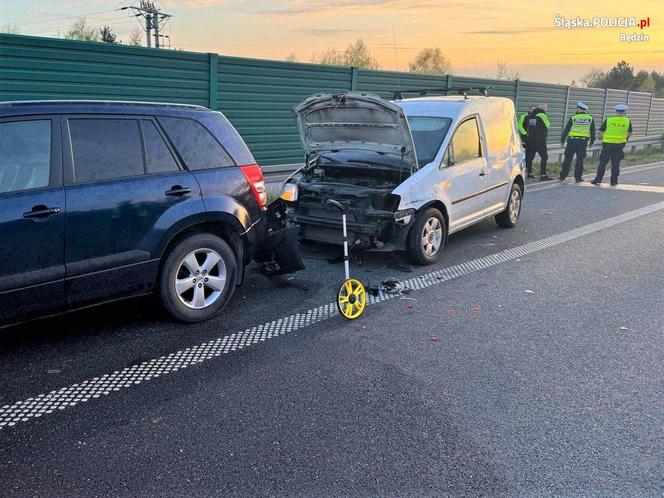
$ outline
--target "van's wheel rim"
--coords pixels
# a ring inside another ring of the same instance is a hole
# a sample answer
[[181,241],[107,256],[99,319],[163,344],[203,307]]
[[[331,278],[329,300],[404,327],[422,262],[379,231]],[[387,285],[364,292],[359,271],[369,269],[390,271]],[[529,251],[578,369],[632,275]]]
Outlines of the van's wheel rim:
[[181,303],[192,309],[204,309],[217,302],[222,295],[225,286],[227,275],[225,262],[219,253],[209,248],[199,248],[186,255],[181,261],[175,276],[175,291]]
[[509,209],[509,216],[512,223],[516,222],[519,216],[520,212],[521,202],[520,193],[518,190],[514,190],[510,196]]
[[421,249],[425,255],[430,257],[435,255],[439,251],[442,244],[443,234],[442,226],[439,220],[435,217],[431,217],[425,223],[422,231],[421,244]]

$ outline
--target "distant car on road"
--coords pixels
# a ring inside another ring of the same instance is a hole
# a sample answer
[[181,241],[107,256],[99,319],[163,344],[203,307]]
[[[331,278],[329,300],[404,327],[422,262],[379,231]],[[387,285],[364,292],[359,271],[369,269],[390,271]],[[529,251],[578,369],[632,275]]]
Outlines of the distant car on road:
[[518,222],[524,191],[523,153],[517,129],[514,105],[510,99],[493,97],[438,96],[401,99],[390,102],[368,93],[315,94],[295,107],[294,111],[307,162],[285,182],[281,197],[289,203],[289,216],[301,226],[301,237],[306,240],[341,244],[340,218],[337,211],[325,203],[330,198],[346,204],[348,218],[349,244],[355,248],[404,251],[418,264],[432,264],[438,260],[448,235],[493,216],[501,227],[512,227]]
[[197,106],[122,102],[40,102],[0,102],[0,326],[121,298],[158,292],[166,309],[177,319],[191,323],[213,317],[227,302],[244,277],[245,267],[252,259],[268,260],[274,256],[283,273],[303,267],[296,245],[297,227],[286,224],[277,204],[268,210],[262,172],[241,137],[221,113]]

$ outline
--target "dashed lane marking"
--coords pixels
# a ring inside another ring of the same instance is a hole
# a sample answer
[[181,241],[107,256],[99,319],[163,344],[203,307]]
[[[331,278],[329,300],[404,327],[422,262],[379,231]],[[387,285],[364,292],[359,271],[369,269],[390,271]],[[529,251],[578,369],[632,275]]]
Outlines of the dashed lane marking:
[[[339,314],[335,303],[331,302],[306,311],[293,314],[157,358],[53,391],[0,407],[0,430],[74,406],[189,367],[217,357],[247,348],[257,343],[280,337],[286,334],[321,322]],[[664,201],[610,218],[470,261],[401,281],[403,288],[419,290],[504,263],[578,238],[664,209]],[[372,305],[392,299],[400,295],[381,292],[375,296],[369,296],[368,304]]]

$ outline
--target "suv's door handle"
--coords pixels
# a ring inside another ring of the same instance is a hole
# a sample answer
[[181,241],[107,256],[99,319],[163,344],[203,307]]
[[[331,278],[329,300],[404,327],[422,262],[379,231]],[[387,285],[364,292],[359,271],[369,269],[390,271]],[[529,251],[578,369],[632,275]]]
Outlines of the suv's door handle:
[[488,172],[484,169],[482,169],[479,174],[480,177],[482,177],[486,175],[487,173]]
[[61,209],[56,207],[50,208],[44,205],[37,205],[32,207],[31,211],[23,213],[23,218],[33,219],[36,221],[41,221],[45,220],[49,217],[60,213]]
[[165,195],[175,197],[180,197],[191,193],[192,189],[188,187],[182,187],[179,185],[175,185],[171,187],[171,189],[165,192]]

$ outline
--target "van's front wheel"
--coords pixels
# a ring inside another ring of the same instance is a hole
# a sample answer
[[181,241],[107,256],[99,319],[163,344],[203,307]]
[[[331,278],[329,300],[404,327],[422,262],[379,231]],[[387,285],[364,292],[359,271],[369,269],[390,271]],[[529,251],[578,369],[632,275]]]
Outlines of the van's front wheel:
[[438,261],[445,244],[447,232],[444,218],[441,212],[434,208],[427,208],[417,214],[414,223],[409,232],[407,240],[407,254],[413,262],[423,265],[429,265]]
[[501,227],[506,228],[512,228],[517,225],[522,207],[522,191],[520,186],[516,183],[514,183],[511,189],[507,205],[504,211],[495,216],[496,223]]

